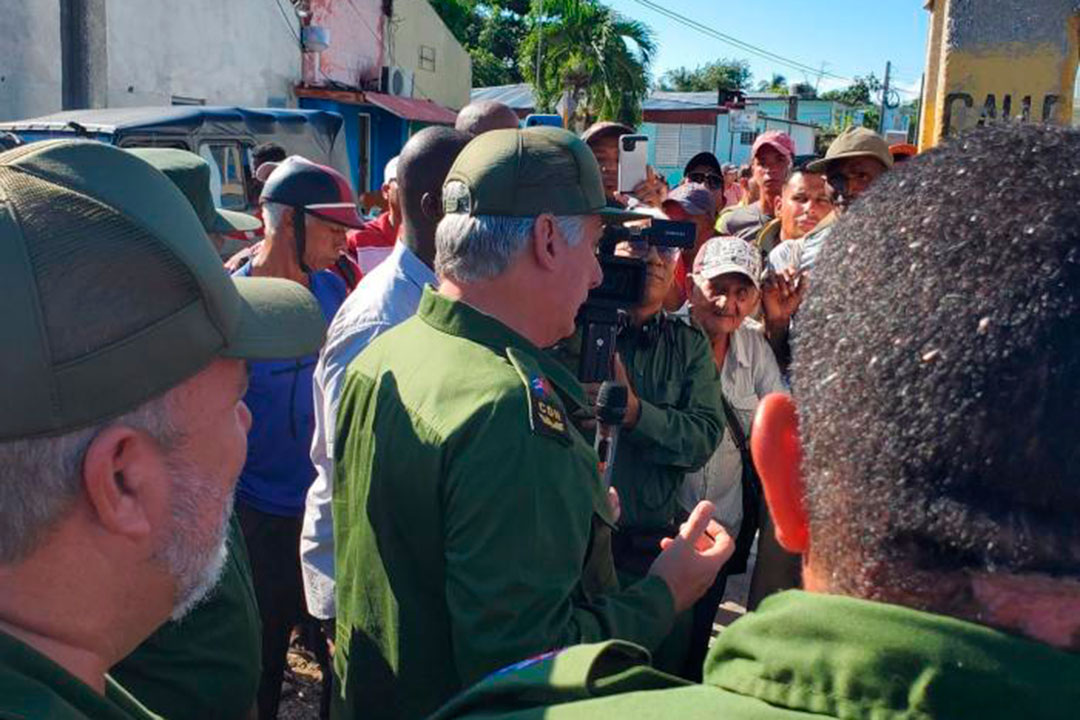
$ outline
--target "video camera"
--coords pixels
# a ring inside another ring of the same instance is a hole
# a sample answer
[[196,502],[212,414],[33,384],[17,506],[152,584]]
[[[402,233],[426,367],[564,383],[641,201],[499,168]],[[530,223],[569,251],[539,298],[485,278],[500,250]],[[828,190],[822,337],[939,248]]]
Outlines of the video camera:
[[577,321],[583,335],[578,373],[579,380],[584,383],[601,382],[611,378],[616,339],[621,315],[642,302],[646,279],[646,265],[645,260],[614,256],[614,249],[619,242],[635,242],[658,246],[688,249],[695,247],[696,227],[691,223],[652,219],[649,226],[606,225],[598,250],[598,256],[603,273],[603,280],[599,286],[590,291],[588,298],[579,311]]

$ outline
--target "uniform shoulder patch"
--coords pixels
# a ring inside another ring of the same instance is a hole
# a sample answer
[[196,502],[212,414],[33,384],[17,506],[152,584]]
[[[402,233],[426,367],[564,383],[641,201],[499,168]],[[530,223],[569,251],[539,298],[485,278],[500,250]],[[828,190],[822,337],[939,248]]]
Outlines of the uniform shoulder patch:
[[545,435],[567,442],[571,441],[568,417],[562,403],[552,385],[542,373],[537,362],[527,354],[512,348],[507,348],[507,356],[523,382],[527,392],[530,428],[534,434]]

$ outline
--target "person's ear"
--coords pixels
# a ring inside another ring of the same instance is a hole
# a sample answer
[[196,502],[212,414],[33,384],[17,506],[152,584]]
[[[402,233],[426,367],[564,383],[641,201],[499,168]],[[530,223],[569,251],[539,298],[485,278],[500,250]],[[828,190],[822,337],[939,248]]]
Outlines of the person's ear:
[[751,454],[763,487],[768,508],[776,529],[776,539],[784,549],[792,553],[805,554],[810,547],[809,522],[805,504],[804,484],[801,472],[802,450],[798,432],[798,423],[795,405],[790,396],[780,393],[772,393],[761,400],[756,410],[751,433]]
[[558,232],[556,220],[550,213],[544,213],[537,217],[534,222],[532,232],[532,250],[535,261],[542,269],[555,271],[558,267],[558,257],[563,247],[558,242]]
[[783,200],[782,194],[774,199],[774,216],[779,216],[782,208]]
[[426,219],[433,223],[438,223],[442,217],[441,194],[437,193],[425,192],[421,198],[420,205],[421,212]]
[[90,511],[99,525],[109,532],[134,540],[141,540],[150,535],[154,519],[162,514],[161,509],[167,501],[165,487],[167,479],[164,463],[156,444],[145,434],[125,426],[115,425],[105,429],[92,440],[86,452],[82,466],[84,491]]

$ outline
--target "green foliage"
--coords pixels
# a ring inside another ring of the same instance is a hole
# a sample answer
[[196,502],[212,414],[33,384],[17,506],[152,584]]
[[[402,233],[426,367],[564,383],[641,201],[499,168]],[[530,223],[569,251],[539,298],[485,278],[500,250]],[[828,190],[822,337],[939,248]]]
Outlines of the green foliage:
[[788,95],[788,83],[786,77],[780,74],[774,73],[770,80],[762,80],[758,85],[758,91],[763,92],[775,93],[782,95]]
[[[535,0],[529,18],[530,30],[520,47],[518,61],[520,68],[535,68],[539,42],[542,57],[539,86],[533,81],[538,112],[553,112],[560,98],[567,93],[574,108],[576,119],[584,123],[596,120],[615,120],[635,125],[641,121],[641,104],[649,90],[649,69],[656,47],[652,32],[645,24],[622,16],[597,0]],[[534,81],[536,76],[527,72],[527,80]]]
[[720,89],[732,91],[746,90],[750,86],[752,75],[747,60],[723,58],[692,69],[681,67],[667,72],[660,78],[659,89],[667,91],[690,92],[716,91]]
[[882,87],[881,83],[872,72],[868,77],[856,77],[854,83],[846,88],[839,90],[832,90],[821,94],[821,99],[843,102],[853,106],[868,105],[874,103],[874,95],[880,94]]
[[522,67],[518,64],[518,49],[527,32],[526,17],[529,11],[529,0],[428,0],[454,36],[470,54],[473,67],[473,87],[482,87],[518,83],[524,80]]

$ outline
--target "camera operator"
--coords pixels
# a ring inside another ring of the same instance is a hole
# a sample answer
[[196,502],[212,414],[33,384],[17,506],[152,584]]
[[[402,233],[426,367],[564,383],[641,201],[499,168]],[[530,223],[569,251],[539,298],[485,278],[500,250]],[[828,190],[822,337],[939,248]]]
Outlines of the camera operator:
[[[625,219],[626,213],[606,207],[599,168],[584,142],[562,129],[491,130],[472,140],[458,156],[442,188],[444,216],[437,229],[435,269],[441,280],[438,291],[425,286],[416,314],[371,343],[347,368],[338,413],[333,500],[337,618],[337,715],[344,717],[425,717],[461,689],[505,665],[571,643],[627,638],[655,648],[669,632],[675,615],[688,609],[711,583],[733,546],[726,534],[705,537],[712,505],[703,502],[636,583],[619,588],[606,538],[613,516],[597,472],[597,453],[567,418],[587,401],[574,375],[541,350],[573,332],[575,315],[590,289],[602,281],[595,251],[606,219]],[[644,433],[664,421],[655,407],[643,400],[634,418]],[[712,445],[720,432],[718,417],[710,423]]]
[[[724,429],[719,375],[703,332],[665,313],[663,303],[671,289],[681,247],[661,244],[667,241],[661,232],[638,231],[632,234],[622,231],[623,238],[614,247],[615,257],[644,261],[646,273],[640,301],[629,310],[626,321],[617,336],[612,378],[629,389],[621,436],[613,462],[612,482],[619,495],[622,516],[613,539],[613,551],[620,578],[628,580],[644,577],[660,551],[661,538],[671,535],[681,519],[677,493],[686,473],[701,468],[716,449]],[[681,673],[689,639],[689,617],[681,617],[667,642],[655,653],[658,667]],[[557,351],[563,361],[571,365],[583,345],[580,332]],[[689,226],[685,244],[693,245],[693,226]]]

